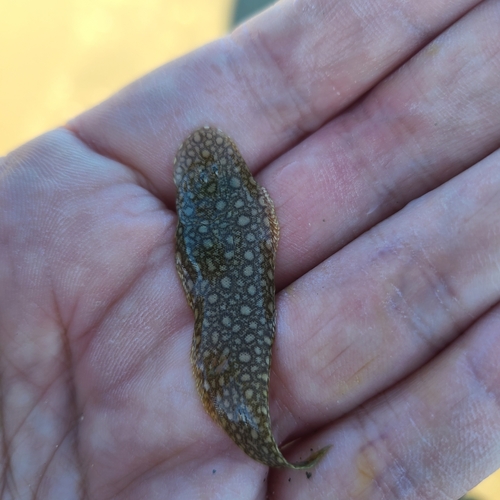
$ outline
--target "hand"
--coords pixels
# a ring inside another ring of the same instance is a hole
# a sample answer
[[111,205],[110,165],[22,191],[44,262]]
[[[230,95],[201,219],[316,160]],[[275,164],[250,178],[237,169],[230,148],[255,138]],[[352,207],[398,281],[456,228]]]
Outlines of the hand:
[[[0,346],[3,491],[5,498],[178,499],[211,498],[424,499],[456,499],[499,466],[500,329],[500,151],[500,101],[499,2],[492,1],[376,2],[283,1],[228,36],[157,70],[64,127],[40,137],[2,159],[0,167]],[[304,471],[269,470],[245,456],[204,412],[196,392],[188,358],[194,320],[176,274],[174,257],[175,199],[172,169],[176,149],[193,129],[207,124],[217,126],[234,138],[249,166],[275,202],[282,233],[277,257],[278,323],[273,355],[270,402],[275,436],[280,443],[297,440],[283,451],[292,462],[325,444],[334,445],[309,478]]]

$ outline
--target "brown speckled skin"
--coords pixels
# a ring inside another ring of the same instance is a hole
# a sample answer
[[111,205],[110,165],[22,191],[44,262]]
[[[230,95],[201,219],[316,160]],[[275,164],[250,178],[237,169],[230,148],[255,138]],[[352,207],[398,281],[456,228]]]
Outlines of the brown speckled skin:
[[207,412],[250,457],[270,467],[308,468],[314,465],[326,452],[325,448],[313,454],[305,462],[290,464],[281,454],[271,432],[268,399],[271,352],[276,324],[274,274],[275,258],[279,236],[279,228],[272,201],[264,188],[257,185],[233,141],[217,128],[204,127],[191,134],[181,146],[175,158],[174,179],[178,189],[177,204],[178,218],[176,264],[189,303],[195,314],[195,327],[191,353],[191,357],[197,388]]

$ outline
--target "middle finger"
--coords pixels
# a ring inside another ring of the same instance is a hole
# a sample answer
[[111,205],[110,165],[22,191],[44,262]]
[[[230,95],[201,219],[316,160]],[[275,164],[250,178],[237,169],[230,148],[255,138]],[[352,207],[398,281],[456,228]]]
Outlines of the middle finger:
[[498,215],[500,211],[500,150],[410,205],[353,242],[279,294],[277,331],[271,390],[277,397],[276,406],[281,409],[281,432],[296,428],[292,415],[305,427],[321,425],[345,413],[407,375],[427,361],[500,299],[500,236]]

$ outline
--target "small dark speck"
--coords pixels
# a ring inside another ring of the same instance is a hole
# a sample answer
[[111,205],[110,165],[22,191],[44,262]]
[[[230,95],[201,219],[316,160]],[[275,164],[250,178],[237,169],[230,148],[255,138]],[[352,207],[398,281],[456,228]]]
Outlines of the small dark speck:
[[312,473],[308,472],[306,472],[306,476],[309,480],[312,476]]
[[215,474],[216,472],[216,471],[214,468],[212,471],[212,474]]
[[313,448],[310,448],[310,451],[313,452]]
[[291,478],[288,478],[288,482],[291,482]]
[[321,220],[324,222],[326,222],[326,220],[324,219]]

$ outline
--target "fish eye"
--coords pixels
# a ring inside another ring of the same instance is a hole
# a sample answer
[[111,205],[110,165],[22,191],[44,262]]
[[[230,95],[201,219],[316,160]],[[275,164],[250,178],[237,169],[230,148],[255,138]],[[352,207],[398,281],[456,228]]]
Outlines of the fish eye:
[[205,183],[207,183],[209,181],[209,177],[206,171],[205,170],[201,170],[199,176],[200,180]]

